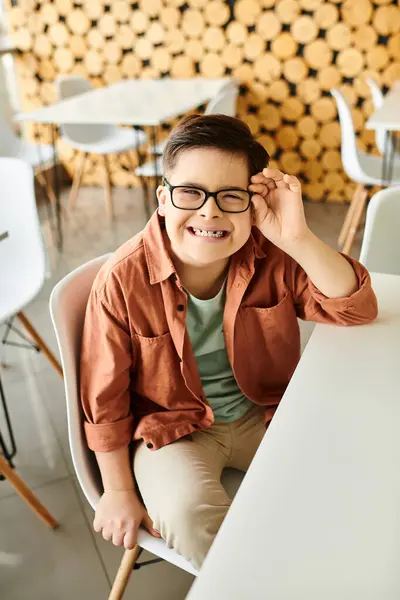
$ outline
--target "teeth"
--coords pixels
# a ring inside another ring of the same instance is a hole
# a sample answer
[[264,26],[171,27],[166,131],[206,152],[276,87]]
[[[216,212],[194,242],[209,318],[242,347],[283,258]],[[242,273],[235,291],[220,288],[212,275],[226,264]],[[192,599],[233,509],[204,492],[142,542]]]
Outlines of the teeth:
[[225,232],[221,231],[208,231],[192,228],[194,233],[198,236],[209,237],[216,237],[218,238],[223,236]]

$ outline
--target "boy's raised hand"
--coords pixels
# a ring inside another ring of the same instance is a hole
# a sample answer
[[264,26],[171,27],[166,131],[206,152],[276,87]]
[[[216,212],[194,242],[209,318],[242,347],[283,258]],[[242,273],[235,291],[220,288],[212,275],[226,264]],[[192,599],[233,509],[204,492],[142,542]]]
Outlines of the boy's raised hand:
[[288,253],[295,245],[304,240],[309,232],[305,217],[301,192],[301,185],[296,177],[287,175],[276,169],[265,168],[262,172],[252,176],[249,191],[254,193],[252,200],[254,216],[254,224],[260,229],[261,233],[273,243]]

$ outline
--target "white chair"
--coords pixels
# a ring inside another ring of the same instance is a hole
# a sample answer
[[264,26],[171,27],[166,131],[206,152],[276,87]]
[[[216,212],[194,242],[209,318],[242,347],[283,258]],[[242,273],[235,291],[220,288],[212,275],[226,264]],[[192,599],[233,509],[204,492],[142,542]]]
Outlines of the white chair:
[[[236,104],[238,93],[238,87],[237,83],[233,81],[229,81],[228,83],[224,84],[218,92],[209,102],[205,110],[204,114],[222,114],[234,117],[236,116]],[[150,161],[137,168],[135,172],[138,176],[147,177],[153,177],[157,174],[162,173],[162,159],[157,157],[157,162],[155,166],[155,161]],[[168,139],[167,137],[155,146],[155,149],[149,147],[149,152],[162,155]]]
[[4,117],[0,114],[0,157],[17,158],[26,162],[35,170],[35,175],[38,183],[46,196],[55,207],[56,203],[56,198],[52,187],[46,177],[44,171],[54,166],[54,156],[53,147],[48,144],[41,144],[29,142],[17,136]]
[[[384,96],[381,89],[375,81],[371,78],[367,78],[366,81],[370,89],[373,105],[375,110],[380,109],[383,104]],[[386,130],[377,129],[375,135],[376,144],[379,151],[381,155],[385,155]],[[400,153],[396,152],[395,160],[400,162]],[[390,149],[392,146],[392,142],[390,139],[389,144]],[[392,152],[388,148],[387,152]]]
[[[82,489],[90,505],[95,509],[102,492],[102,485],[99,471],[94,454],[88,448],[83,429],[83,418],[79,390],[79,361],[82,332],[86,306],[93,282],[100,268],[110,255],[103,255],[81,266],[69,274],[56,285],[50,297],[50,310],[60,352],[64,375],[70,449],[75,470]],[[168,548],[163,540],[152,537],[147,531],[140,528],[136,549],[125,552],[110,598],[121,598],[138,555],[140,547],[194,575],[199,573],[189,562],[172,550]],[[233,496],[244,475],[233,469],[226,469],[223,474],[223,483],[228,493]]]
[[367,267],[370,271],[389,274],[400,275],[400,244],[399,240],[400,222],[400,187],[392,187],[378,191],[370,200],[367,211],[365,228],[360,257],[360,262]]
[[1,191],[0,210],[0,278],[1,283],[0,306],[0,324],[16,316],[31,336],[35,343],[46,356],[62,377],[62,368],[55,357],[28,319],[22,310],[39,292],[44,282],[46,269],[46,260],[40,225],[37,210],[34,189],[34,176],[32,168],[25,162],[19,159],[0,157],[0,187]]
[[[350,108],[343,94],[337,88],[330,91],[336,100],[341,128],[341,156],[344,169],[349,178],[358,184],[345,219],[339,238],[338,243],[344,253],[348,253],[351,248],[367,202],[367,196],[366,185],[382,185],[382,170],[383,158],[363,152],[357,147],[356,136]],[[392,185],[400,185],[400,165],[394,164]]]
[[[107,155],[112,154],[126,153],[130,161],[132,172],[134,171],[134,164],[129,151],[135,149],[138,153],[138,148],[147,141],[147,137],[143,131],[106,124],[87,125],[69,124],[61,124],[61,137],[79,153],[76,165],[76,170],[67,206],[71,209],[75,207],[87,154],[97,154],[103,156],[105,176],[105,193],[106,205],[109,218],[113,218],[114,210],[112,196],[112,186],[109,162]],[[88,80],[79,76],[61,76],[56,81],[59,99],[65,99],[77,95],[86,93],[92,89]],[[148,212],[146,199],[145,198],[145,207]]]
[[[1,284],[0,305],[0,324],[7,324],[6,334],[3,338],[4,343],[12,324],[12,319],[16,316],[33,339],[35,348],[42,351],[62,377],[61,366],[22,310],[39,292],[43,284],[45,276],[45,254],[43,246],[34,190],[34,175],[32,167],[26,162],[17,158],[0,157],[0,187],[1,191],[0,208],[0,280]],[[30,506],[34,512],[52,528],[56,527],[57,523],[24,483],[11,469],[13,457],[16,451],[15,441],[6,403],[4,391],[0,376],[0,403],[3,409],[12,449],[8,448],[0,431],[0,449],[4,457],[0,455],[0,474],[4,475],[15,488],[17,492]]]

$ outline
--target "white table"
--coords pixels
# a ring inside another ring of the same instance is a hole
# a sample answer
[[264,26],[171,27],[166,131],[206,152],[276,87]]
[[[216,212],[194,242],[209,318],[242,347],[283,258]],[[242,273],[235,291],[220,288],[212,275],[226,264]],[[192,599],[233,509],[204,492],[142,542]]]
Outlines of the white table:
[[20,113],[16,120],[46,123],[81,124],[105,124],[147,126],[157,126],[169,119],[184,113],[210,100],[229,79],[205,79],[201,78],[179,79],[161,78],[163,79],[124,80],[107,87],[94,89],[86,93],[63,100],[55,104],[38,109],[28,113]]
[[373,279],[380,306],[380,317],[371,325],[348,328],[317,325],[277,412],[203,566],[188,596],[189,600],[398,600],[400,596],[400,276],[375,275]]
[[378,130],[386,132],[385,141],[385,148],[382,169],[382,181],[390,182],[392,178],[393,167],[397,148],[397,136],[395,132],[400,132],[400,82],[397,82],[390,91],[384,97],[382,106],[374,112],[368,120],[365,125],[367,129]]

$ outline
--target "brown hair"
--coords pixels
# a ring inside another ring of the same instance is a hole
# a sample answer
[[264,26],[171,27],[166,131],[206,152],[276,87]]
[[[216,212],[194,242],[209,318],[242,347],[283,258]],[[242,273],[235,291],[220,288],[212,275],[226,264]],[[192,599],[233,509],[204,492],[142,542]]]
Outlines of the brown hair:
[[163,164],[166,171],[174,168],[181,153],[189,149],[209,147],[227,151],[243,156],[247,159],[250,176],[259,172],[268,165],[269,155],[263,146],[255,140],[247,124],[239,119],[220,114],[206,115],[194,114],[181,120],[169,136],[163,154]]

